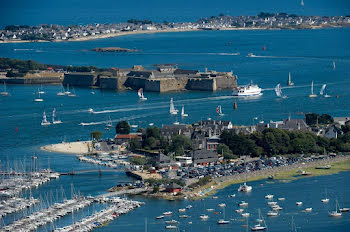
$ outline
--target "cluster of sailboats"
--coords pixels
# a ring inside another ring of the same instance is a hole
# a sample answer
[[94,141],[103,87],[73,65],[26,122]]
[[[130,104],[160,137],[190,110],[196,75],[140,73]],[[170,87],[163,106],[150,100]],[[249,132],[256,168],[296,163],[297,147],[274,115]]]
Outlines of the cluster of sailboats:
[[92,164],[104,166],[116,169],[117,168],[121,165],[126,166],[130,165],[130,164],[127,160],[119,158],[115,159],[111,159],[97,158],[92,158],[85,156],[77,156],[78,160],[84,162],[92,163]]
[[51,223],[68,214],[83,208],[91,204],[93,200],[82,197],[76,197],[78,198],[73,198],[69,200],[65,200],[61,203],[56,203],[47,208],[40,211],[36,211],[28,216],[15,221],[8,225],[2,228],[5,231],[34,231],[39,227]]
[[43,113],[43,118],[41,124],[43,126],[47,126],[53,124],[61,124],[62,122],[61,120],[57,119],[56,112],[56,108],[54,108],[52,114],[52,122],[48,121],[47,118],[45,111]]
[[109,207],[82,219],[76,222],[75,223],[73,219],[73,224],[65,227],[54,230],[56,232],[86,232],[91,231],[95,228],[99,227],[115,219],[121,215],[125,214],[134,209],[141,206],[141,202],[124,199],[118,198],[120,197],[116,197],[109,201],[107,201],[113,204]]
[[[275,196],[272,194],[266,194],[265,199],[267,204],[270,209],[266,214],[267,217],[274,217],[279,216],[279,212],[284,209],[279,205],[287,199],[283,197],[279,197],[275,200]],[[255,221],[255,225],[250,227],[250,231],[264,231],[268,229],[265,221],[260,209],[258,209],[258,213],[259,217]],[[248,218],[252,215],[246,211],[249,203],[245,201],[241,201],[237,204],[239,208],[234,211],[247,220],[247,230],[248,228]],[[216,223],[220,225],[229,224],[237,219],[225,220],[225,213],[226,203],[219,203],[217,207],[222,208],[222,216]],[[340,208],[337,199],[336,202],[336,207],[334,211],[327,212],[330,217],[337,217],[342,216],[342,212],[349,212],[350,208]],[[173,219],[165,221],[166,229],[178,229],[179,222]],[[179,214],[179,218],[187,218],[191,216],[185,214],[192,206],[190,205],[185,208],[178,209]],[[239,187],[239,191],[245,192],[249,192],[253,189],[245,183]],[[165,217],[169,217],[173,215],[173,212],[168,211],[159,216],[155,219],[164,219]],[[203,221],[210,219],[208,214],[201,214],[198,218]],[[327,195],[327,190],[324,198],[320,199],[322,203],[328,203],[330,200]],[[300,211],[306,213],[311,213],[314,209],[310,207],[307,207]],[[303,202],[298,200],[295,204],[299,207],[303,206]],[[216,210],[212,208],[209,208],[205,210],[208,212],[213,212]],[[292,226],[295,227],[294,218],[292,218]],[[236,197],[236,193],[229,196],[232,197]],[[219,215],[220,211],[213,214]],[[213,198],[217,199],[219,197],[215,196]]]
[[8,214],[11,214],[25,209],[30,207],[35,204],[39,202],[39,200],[32,197],[29,198],[29,199],[17,197],[13,197],[1,201],[0,206],[0,219]]
[[[23,174],[12,175],[12,173],[8,173],[6,178],[2,179],[0,185],[0,189],[3,189],[0,193],[0,197],[4,197],[7,198],[16,196],[24,190],[32,188],[37,187],[50,181],[50,179],[59,178],[59,174],[55,172],[42,170],[44,171],[27,173],[26,174],[22,173]],[[3,174],[2,177],[6,177],[6,174]]]
[[[173,98],[171,98],[170,101],[169,113],[172,115],[177,115],[179,111],[175,108],[173,100]],[[188,115],[189,114],[185,113],[184,108],[184,104],[181,109],[181,117],[187,117]]]
[[[287,96],[282,93],[282,88],[280,83],[278,83],[275,87],[274,89],[277,97],[282,98],[287,98]],[[325,84],[323,84],[320,90],[320,92],[319,94],[324,97],[327,98],[331,97],[327,92],[327,85]],[[311,90],[309,96],[310,98],[314,98],[318,96],[317,95],[314,91],[314,81],[312,81],[311,84]],[[294,86],[294,84],[291,79],[291,75],[289,71],[289,75],[287,83],[288,86]]]
[[[72,97],[76,97],[76,95],[73,87],[72,92],[69,90],[69,85],[68,83],[67,88],[66,90],[62,84],[61,88],[62,87],[61,91],[56,94],[58,96],[65,96]],[[90,92],[93,94],[94,94],[94,92]]]

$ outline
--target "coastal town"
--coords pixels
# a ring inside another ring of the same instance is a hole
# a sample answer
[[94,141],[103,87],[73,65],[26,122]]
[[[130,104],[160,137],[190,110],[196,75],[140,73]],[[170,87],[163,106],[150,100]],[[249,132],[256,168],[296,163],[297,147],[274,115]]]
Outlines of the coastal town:
[[214,16],[206,18],[201,18],[194,22],[165,22],[159,23],[148,20],[143,20],[131,19],[124,23],[108,23],[102,24],[98,23],[85,25],[71,25],[67,26],[51,24],[44,24],[36,26],[22,25],[8,25],[0,31],[0,42],[8,43],[9,42],[36,42],[51,41],[55,42],[64,41],[78,41],[112,37],[130,34],[185,31],[208,30],[270,29],[312,29],[332,27],[341,27],[350,25],[350,16],[302,16],[294,14],[280,13],[272,13],[262,12],[255,16],[233,16],[221,14],[218,16]]
[[[101,139],[101,133],[93,132],[91,136],[94,140],[87,143],[77,142],[46,146],[42,148],[49,151],[78,154],[77,158],[83,162],[88,162],[100,166],[105,166],[116,169],[124,169],[127,175],[135,178],[135,182],[114,187],[110,191],[119,191],[132,188],[139,189],[149,186],[138,193],[147,196],[169,199],[194,199],[206,196],[213,193],[219,187],[233,181],[242,182],[248,178],[255,177],[272,179],[277,178],[280,173],[286,170],[294,170],[293,175],[312,176],[312,168],[331,169],[330,164],[350,159],[346,147],[348,143],[347,138],[350,126],[350,117],[332,117],[328,115],[306,114],[305,120],[289,118],[281,121],[260,122],[256,125],[246,126],[238,126],[229,121],[208,119],[189,125],[184,124],[174,125],[164,125],[160,128],[152,127],[145,129],[140,129],[135,133],[130,133],[130,125],[124,121],[117,124],[115,139]],[[65,148],[69,146],[71,150]]]

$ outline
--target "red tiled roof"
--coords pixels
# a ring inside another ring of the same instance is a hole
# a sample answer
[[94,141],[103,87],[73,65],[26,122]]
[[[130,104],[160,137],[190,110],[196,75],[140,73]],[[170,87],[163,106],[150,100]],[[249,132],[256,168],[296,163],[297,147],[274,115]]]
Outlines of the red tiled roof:
[[140,135],[136,134],[119,134],[115,136],[115,139],[129,139],[136,138],[140,138]]

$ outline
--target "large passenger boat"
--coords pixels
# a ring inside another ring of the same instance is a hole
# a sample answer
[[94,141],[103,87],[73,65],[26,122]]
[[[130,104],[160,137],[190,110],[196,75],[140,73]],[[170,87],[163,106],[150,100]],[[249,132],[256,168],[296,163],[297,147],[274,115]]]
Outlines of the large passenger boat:
[[252,83],[252,81],[249,85],[239,86],[233,89],[232,95],[235,96],[254,96],[261,95],[261,93],[262,89],[255,84]]

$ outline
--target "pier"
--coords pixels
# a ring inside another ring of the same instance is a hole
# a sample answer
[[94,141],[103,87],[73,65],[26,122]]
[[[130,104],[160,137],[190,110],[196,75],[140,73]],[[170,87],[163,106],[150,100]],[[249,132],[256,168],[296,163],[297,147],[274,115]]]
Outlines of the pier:
[[60,173],[60,175],[75,175],[91,173],[99,173],[97,174],[102,175],[102,173],[115,172],[120,172],[120,170],[115,170],[105,169],[101,170],[103,169],[94,169],[90,170],[85,170],[73,171]]

